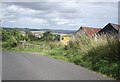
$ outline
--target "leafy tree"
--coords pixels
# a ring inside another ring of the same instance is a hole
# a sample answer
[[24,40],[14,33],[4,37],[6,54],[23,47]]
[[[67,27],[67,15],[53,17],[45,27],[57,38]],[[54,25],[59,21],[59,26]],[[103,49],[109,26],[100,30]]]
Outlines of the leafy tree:
[[47,32],[43,33],[43,37],[40,39],[43,41],[53,41],[54,35],[49,31],[45,31]]
[[2,29],[2,39],[3,45],[1,46],[9,48],[12,47],[14,47],[18,45],[20,41],[24,39],[24,37],[18,30],[14,29]]
[[31,31],[26,31],[26,40],[33,41],[39,40],[39,37],[37,37],[30,32]]

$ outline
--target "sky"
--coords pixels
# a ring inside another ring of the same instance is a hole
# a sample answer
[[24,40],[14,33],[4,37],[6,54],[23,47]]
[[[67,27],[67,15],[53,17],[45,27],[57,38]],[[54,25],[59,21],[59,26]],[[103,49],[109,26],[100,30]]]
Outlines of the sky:
[[117,24],[118,22],[118,2],[83,2],[75,1],[55,2],[49,2],[45,1],[47,2],[3,2],[2,5],[2,10],[0,8],[0,11],[2,11],[2,14],[0,14],[0,16],[2,19],[2,26],[7,27],[16,27],[27,28],[46,29],[54,29],[71,30],[75,30],[80,29],[78,28],[82,26],[98,28],[103,28],[106,24],[110,23],[114,23]]

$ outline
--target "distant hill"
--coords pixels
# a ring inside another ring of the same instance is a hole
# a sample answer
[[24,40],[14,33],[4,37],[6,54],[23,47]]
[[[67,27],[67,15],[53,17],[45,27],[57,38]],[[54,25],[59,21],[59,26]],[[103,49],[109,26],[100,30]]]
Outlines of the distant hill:
[[52,29],[36,29],[24,28],[12,28],[6,27],[2,27],[2,29],[16,29],[20,31],[49,31],[53,33],[57,33],[66,34],[72,34],[77,30],[58,30],[54,29],[56,30]]
[[72,34],[77,30],[60,30],[48,29],[30,29],[30,31],[49,31],[53,33],[57,33],[68,34]]

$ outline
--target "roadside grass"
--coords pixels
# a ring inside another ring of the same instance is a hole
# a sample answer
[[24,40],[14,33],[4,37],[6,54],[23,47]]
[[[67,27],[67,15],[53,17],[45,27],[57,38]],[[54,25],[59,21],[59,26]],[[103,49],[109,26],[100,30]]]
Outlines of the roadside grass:
[[66,61],[68,61],[68,58],[64,56],[65,54],[64,50],[64,46],[60,44],[62,43],[58,42],[51,42],[47,43],[49,42],[43,42],[35,41],[33,42],[34,41],[28,43],[33,45],[27,45],[23,46],[19,45],[15,47],[11,48],[3,48],[3,50],[13,51],[18,52],[23,52],[32,53],[36,53],[41,55],[48,56],[52,57],[56,59],[60,59]]
[[[43,45],[38,45],[38,44],[36,45],[36,44],[32,44],[32,45],[25,45],[25,46],[21,46],[21,45],[14,47],[7,50],[13,50],[13,51],[31,52],[31,53],[34,53],[34,52],[39,53],[39,52],[44,52],[46,49],[50,49],[48,47],[46,44],[44,47]],[[31,44],[31,43],[30,43]]]
[[60,59],[65,61],[69,61],[69,60],[66,56],[65,58],[66,52],[64,51],[64,47],[62,46],[57,47],[57,46],[49,50],[46,50],[48,51],[44,54],[47,56],[50,56],[56,59]]

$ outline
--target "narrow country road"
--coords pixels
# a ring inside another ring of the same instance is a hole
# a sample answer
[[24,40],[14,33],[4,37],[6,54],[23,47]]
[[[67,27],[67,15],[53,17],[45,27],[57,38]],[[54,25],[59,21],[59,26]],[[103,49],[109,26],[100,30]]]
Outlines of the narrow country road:
[[38,55],[34,54],[23,53],[19,52],[7,52],[3,51],[2,54],[2,80],[112,80],[112,78],[107,77],[97,73],[84,68],[80,66],[74,65],[73,63],[69,63],[61,60],[55,59],[45,56]]

